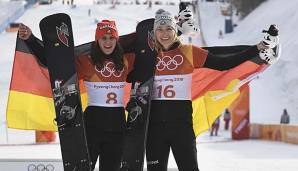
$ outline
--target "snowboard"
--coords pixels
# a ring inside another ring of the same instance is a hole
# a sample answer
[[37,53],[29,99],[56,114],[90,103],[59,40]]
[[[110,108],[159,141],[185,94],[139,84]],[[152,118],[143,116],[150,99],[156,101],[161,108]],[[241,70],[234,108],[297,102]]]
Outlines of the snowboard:
[[132,88],[130,94],[130,101],[126,108],[128,112],[127,124],[124,141],[123,154],[121,165],[121,171],[142,171],[144,166],[144,159],[146,144],[147,130],[149,122],[150,108],[153,85],[154,78],[155,64],[157,53],[154,48],[153,39],[153,27],[154,19],[149,19],[141,21],[137,26],[136,29],[136,48],[135,52],[136,56],[134,68],[135,73],[132,73]]
[[85,128],[82,109],[80,95],[79,85],[76,70],[74,54],[74,43],[70,17],[66,14],[62,13],[51,15],[42,19],[39,25],[44,45],[45,57],[46,57],[53,97],[56,115],[56,121],[58,129],[61,149],[64,171],[90,171],[91,169],[86,137]]

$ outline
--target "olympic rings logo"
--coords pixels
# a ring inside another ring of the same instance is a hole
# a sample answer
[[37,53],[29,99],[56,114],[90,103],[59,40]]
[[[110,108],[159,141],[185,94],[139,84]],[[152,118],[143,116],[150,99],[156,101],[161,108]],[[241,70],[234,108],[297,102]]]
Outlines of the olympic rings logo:
[[174,70],[178,68],[178,66],[182,64],[183,62],[183,57],[180,55],[175,55],[173,58],[169,56],[164,56],[163,58],[157,57],[157,62],[156,67],[158,71],[163,71],[166,67],[169,70]]
[[114,62],[108,62],[108,64],[107,62],[101,70],[98,69],[96,65],[95,66],[95,70],[100,73],[102,73],[100,74],[104,77],[111,77],[113,75],[115,77],[120,77],[122,74],[124,70],[124,67],[120,72],[116,71],[114,64],[112,63]]
[[36,164],[29,164],[27,168],[28,168],[28,171],[54,171],[55,169],[55,167],[51,164],[46,165],[42,164],[34,165]]

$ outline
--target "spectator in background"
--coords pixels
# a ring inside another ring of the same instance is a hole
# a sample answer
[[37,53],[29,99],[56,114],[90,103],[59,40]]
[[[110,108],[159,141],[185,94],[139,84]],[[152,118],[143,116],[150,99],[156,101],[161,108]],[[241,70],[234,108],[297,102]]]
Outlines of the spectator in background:
[[224,126],[225,130],[227,130],[229,129],[229,124],[231,119],[231,115],[228,109],[226,109],[224,113],[224,114],[225,128]]
[[220,115],[214,122],[212,125],[210,136],[213,136],[213,133],[216,137],[218,135],[218,131],[220,123]]
[[217,38],[222,39],[223,38],[223,34],[222,30],[219,30],[219,37]]
[[[91,14],[91,9],[88,9],[88,15],[90,18]],[[98,23],[98,22],[97,21],[97,23]]]
[[289,124],[290,120],[290,116],[289,116],[287,111],[285,108],[283,111],[283,115],[282,113],[280,123],[283,124]]

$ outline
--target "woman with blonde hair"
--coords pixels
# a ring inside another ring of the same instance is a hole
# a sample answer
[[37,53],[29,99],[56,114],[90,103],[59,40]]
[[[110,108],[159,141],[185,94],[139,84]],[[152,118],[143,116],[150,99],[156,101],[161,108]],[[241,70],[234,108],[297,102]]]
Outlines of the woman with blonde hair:
[[179,41],[176,21],[170,13],[160,8],[156,13],[154,24],[155,47],[158,52],[155,71],[153,97],[151,105],[150,122],[149,121],[146,154],[148,171],[166,171],[170,149],[172,150],[175,160],[180,171],[198,171],[197,154],[195,137],[193,129],[192,116],[191,86],[192,78],[192,74],[195,68],[201,68],[203,67],[218,70],[225,70],[233,68],[242,63],[254,57],[258,56],[260,50],[268,48],[262,44],[251,46],[245,50],[228,55],[223,58],[216,55],[215,51],[224,51],[226,47],[216,48],[212,49],[212,53],[209,51],[193,45],[184,45]]

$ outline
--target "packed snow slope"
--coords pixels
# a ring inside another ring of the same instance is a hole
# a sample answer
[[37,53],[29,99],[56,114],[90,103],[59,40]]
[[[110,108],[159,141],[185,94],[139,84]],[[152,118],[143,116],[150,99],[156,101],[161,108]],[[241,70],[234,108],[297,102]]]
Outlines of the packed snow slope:
[[218,38],[219,29],[224,29],[224,22],[225,18],[220,14],[220,3],[202,3],[199,5],[202,22],[202,27],[205,39],[209,46],[220,45],[257,44],[262,38],[263,34],[261,33],[263,29],[267,29],[272,24],[277,24],[280,30],[280,42],[282,46],[282,56],[278,62],[267,70],[257,79],[250,83],[250,110],[251,122],[255,123],[274,124],[279,124],[281,114],[284,108],[286,108],[291,118],[290,123],[298,125],[298,67],[298,53],[296,52],[298,45],[297,37],[298,19],[298,0],[285,1],[275,0],[267,0],[242,20],[237,23],[234,33],[229,34],[225,34],[223,39]]

